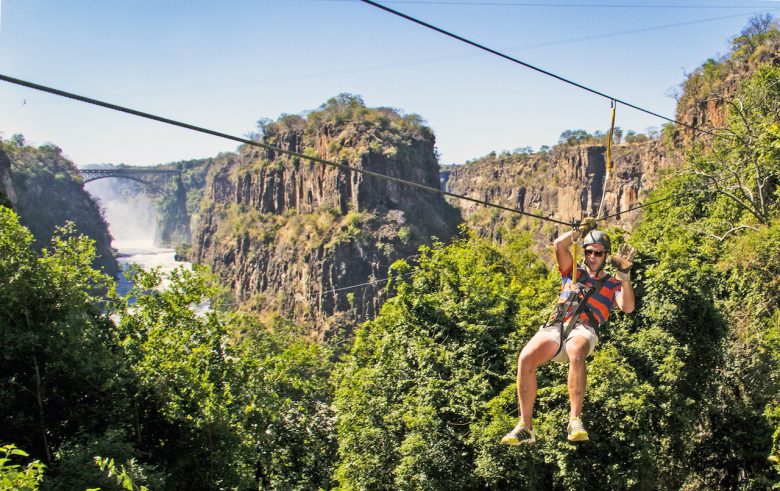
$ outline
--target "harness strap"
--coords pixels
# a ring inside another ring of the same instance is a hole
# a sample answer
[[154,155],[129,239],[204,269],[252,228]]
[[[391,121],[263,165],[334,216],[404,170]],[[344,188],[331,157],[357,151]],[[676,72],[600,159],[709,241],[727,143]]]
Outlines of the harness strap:
[[[574,311],[569,321],[564,328],[564,323],[562,318],[560,321],[560,337],[561,335],[559,346],[553,357],[554,358],[560,353],[569,335],[579,319],[579,315],[584,311],[588,315],[590,320],[593,314],[587,306],[587,301],[595,292],[600,290],[608,278],[606,274],[601,280],[597,280],[590,288],[588,288]],[[597,325],[593,325],[594,329],[597,329]],[[592,320],[596,320],[594,316]]]
[[591,327],[593,327],[594,331],[595,331],[597,336],[598,336],[598,331],[599,323],[596,318],[591,309],[589,308],[585,310],[585,313],[588,317]]

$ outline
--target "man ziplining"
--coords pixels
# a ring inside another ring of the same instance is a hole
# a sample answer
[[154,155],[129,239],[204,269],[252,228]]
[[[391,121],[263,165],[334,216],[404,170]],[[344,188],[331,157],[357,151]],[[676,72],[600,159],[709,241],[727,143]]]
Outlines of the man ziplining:
[[[516,445],[535,442],[536,438],[532,422],[533,408],[537,392],[536,368],[549,361],[569,362],[568,387],[570,402],[570,415],[567,429],[569,441],[588,441],[588,434],[581,419],[586,383],[586,367],[585,360],[594,350],[598,342],[597,328],[607,320],[615,304],[625,313],[634,312],[635,298],[630,278],[634,249],[626,244],[621,245],[616,255],[611,256],[611,240],[604,231],[596,230],[597,224],[595,218],[586,218],[579,227],[560,236],[554,242],[555,252],[562,283],[555,314],[540,329],[523,348],[518,358],[517,381],[519,423],[500,440],[503,445]],[[574,269],[575,263],[569,247],[582,236],[585,255],[583,262]],[[617,270],[615,277],[606,274],[603,269],[608,260]]]

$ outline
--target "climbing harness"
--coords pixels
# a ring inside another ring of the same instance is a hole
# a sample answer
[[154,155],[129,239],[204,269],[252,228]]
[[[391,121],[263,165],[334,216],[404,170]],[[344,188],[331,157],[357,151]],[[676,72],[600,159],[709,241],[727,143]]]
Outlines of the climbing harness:
[[[577,287],[570,294],[571,299],[558,304],[558,309],[555,318],[547,325],[553,325],[558,324],[560,335],[560,342],[557,350],[553,356],[554,359],[561,351],[569,335],[578,321],[580,314],[585,313],[588,317],[590,323],[594,330],[598,328],[598,323],[587,305],[588,299],[596,292],[602,288],[609,276],[605,275],[603,278],[588,286],[582,283],[576,283]],[[578,298],[579,302],[575,308],[568,322],[564,325],[565,314]],[[573,275],[577,268],[576,262],[573,265]]]

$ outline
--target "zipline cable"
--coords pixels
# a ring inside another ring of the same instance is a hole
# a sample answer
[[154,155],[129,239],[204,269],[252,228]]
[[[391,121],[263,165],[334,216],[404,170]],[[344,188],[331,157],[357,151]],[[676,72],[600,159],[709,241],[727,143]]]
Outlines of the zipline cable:
[[[687,4],[683,5],[665,4],[648,5],[617,3],[608,4],[556,3],[524,2],[495,2],[454,1],[448,0],[442,1],[420,0],[385,0],[385,3],[391,4],[432,5],[457,6],[487,6],[510,7],[532,7],[555,8],[616,8],[657,9],[661,8],[667,9],[760,9],[770,5],[699,5]],[[319,0],[322,1],[352,1],[350,0]]]
[[700,192],[700,190],[691,191],[675,193],[669,196],[656,200],[649,202],[636,205],[623,211],[619,212],[606,216],[600,219],[605,221],[609,219],[614,218],[626,213],[649,206],[666,201],[679,197],[687,195],[695,194]]
[[711,132],[657,113],[620,99],[574,81],[500,52],[438,27],[378,3],[371,0],[359,0],[362,2],[390,13],[432,30],[440,33],[477,48],[528,68],[573,86],[604,98],[617,102],[634,109],[659,118],[688,128],[692,130],[714,136]]
[[367,170],[284,149],[263,143],[201,127],[175,120],[128,108],[23,80],[0,74],[0,80],[33,89],[113,110],[156,121],[252,146],[261,148],[348,171],[362,174],[450,197],[467,201],[542,220],[571,227],[572,223],[537,215],[494,203],[448,192],[440,189]]
[[382,282],[394,279],[406,277],[416,273],[416,271],[412,271],[401,275],[394,276],[390,276],[386,278],[378,279],[371,281],[347,286],[333,289],[321,292],[323,295],[361,287],[366,286],[375,286]]
[[[116,92],[96,94],[101,97],[129,97],[152,96],[188,93],[223,89],[237,87],[245,87],[302,80],[310,80],[320,78],[368,72],[380,70],[404,68],[419,65],[443,62],[486,55],[482,53],[470,53],[421,59],[410,60],[393,63],[374,65],[367,65],[320,72],[312,72],[260,79],[191,86],[124,92]],[[540,42],[502,48],[510,51],[524,49],[531,49],[561,45],[655,31],[659,30],[717,21],[745,16],[743,13],[731,15],[651,26],[647,27],[578,37],[561,39],[557,41]],[[25,101],[27,102],[44,103],[60,99],[54,97]],[[0,100],[0,104],[7,102],[17,103],[15,99]],[[774,12],[780,9],[767,9],[766,12]],[[355,0],[340,0],[344,1],[357,1]],[[322,0],[326,1],[338,1],[336,0]]]

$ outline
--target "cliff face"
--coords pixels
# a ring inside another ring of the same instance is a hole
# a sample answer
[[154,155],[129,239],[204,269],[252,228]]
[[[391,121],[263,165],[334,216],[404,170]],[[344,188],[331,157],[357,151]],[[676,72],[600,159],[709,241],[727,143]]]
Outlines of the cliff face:
[[158,212],[157,225],[155,233],[155,243],[167,247],[174,247],[184,244],[191,244],[190,218],[187,209],[187,193],[181,178],[179,176],[169,188],[171,188],[171,196],[163,198],[158,205]]
[[[446,240],[458,227],[458,214],[440,196],[379,179],[247,146],[215,163],[207,181],[207,189],[193,243],[192,260],[208,265],[224,280],[243,307],[264,312],[279,312],[296,320],[312,323],[319,338],[330,334],[341,324],[353,324],[373,315],[380,304],[388,266],[395,260],[414,254],[419,245],[428,241],[432,235]],[[432,133],[414,117],[403,117],[390,110],[365,108],[359,100],[332,100],[318,112],[310,113],[307,118],[288,116],[266,128],[264,140],[269,144],[434,187],[440,185]]]
[[17,200],[13,184],[11,170],[11,163],[8,156],[5,152],[0,151],[0,206],[7,206],[14,207]]
[[106,224],[97,205],[84,190],[78,171],[74,164],[61,155],[61,149],[49,144],[35,148],[18,143],[6,142],[0,148],[0,163],[4,160],[10,162],[12,189],[6,193],[14,203],[15,211],[19,214],[22,224],[29,228],[35,238],[36,248],[48,247],[55,228],[62,225],[67,221],[75,222],[77,231],[94,240],[98,258],[95,265],[113,277],[119,272],[119,267],[110,248],[111,238]]
[[[682,85],[676,112],[676,120],[707,131],[712,131],[723,127],[729,110],[728,102],[736,94],[742,82],[754,74],[761,64],[776,65],[780,62],[780,30],[769,29],[770,25],[765,25],[764,29],[754,24],[750,33],[744,33],[732,40],[732,51],[719,59],[710,59],[690,74]],[[687,128],[678,128],[677,143],[681,145],[687,145],[694,141],[702,141],[706,144],[710,141],[710,137],[702,133],[696,133]]]
[[[559,145],[549,152],[496,158],[487,158],[450,170],[445,189],[454,193],[498,203],[530,213],[538,214],[567,222],[587,216],[595,216],[598,212],[604,188],[606,147],[598,145],[581,145],[569,146]],[[654,185],[663,170],[679,165],[681,157],[677,153],[668,151],[658,140],[640,143],[624,144],[613,147],[613,171],[606,185],[602,216],[625,211],[638,203]],[[468,202],[452,202],[460,208],[473,227],[487,235],[500,237],[499,228],[517,226],[533,229],[538,228],[528,220],[510,217],[508,212],[489,212],[479,205]],[[630,228],[640,212],[634,211],[610,220],[608,224]],[[548,230],[540,239],[546,242],[557,230]]]

